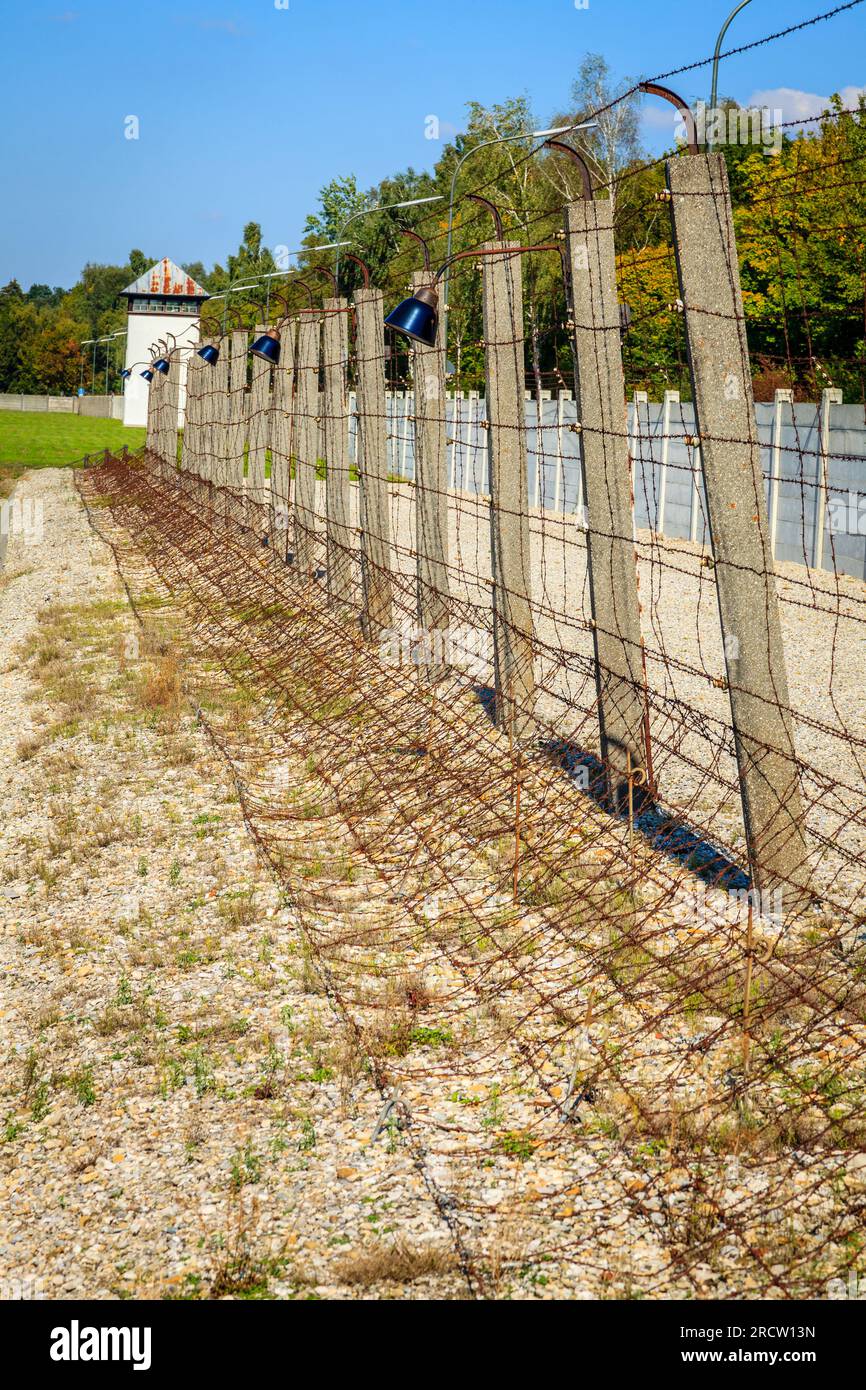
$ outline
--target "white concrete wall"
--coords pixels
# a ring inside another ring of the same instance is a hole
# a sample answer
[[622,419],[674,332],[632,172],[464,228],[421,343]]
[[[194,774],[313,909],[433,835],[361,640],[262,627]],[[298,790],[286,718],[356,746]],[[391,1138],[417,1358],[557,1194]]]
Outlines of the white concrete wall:
[[[165,314],[143,313],[129,313],[127,321],[128,327],[125,366],[130,367],[135,363],[147,363],[154,354],[150,346],[160,338],[172,342],[167,336],[171,332],[178,340],[178,347],[197,343],[199,338],[198,313],[193,312],[188,315],[177,313]],[[140,375],[143,365],[133,367],[133,375],[124,382],[124,424],[130,426],[145,426],[147,421],[148,385]],[[185,387],[187,351],[182,356],[179,415],[178,425],[182,426],[185,408]]]
[[112,395],[64,396],[13,394],[0,394],[0,410],[12,410],[30,412],[66,413],[99,418],[123,419],[123,397]]

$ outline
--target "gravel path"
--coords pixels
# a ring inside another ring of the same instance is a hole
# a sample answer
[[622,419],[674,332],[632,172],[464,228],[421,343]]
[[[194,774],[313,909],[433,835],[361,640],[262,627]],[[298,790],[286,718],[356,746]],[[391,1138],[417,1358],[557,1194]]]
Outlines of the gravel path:
[[32,546],[13,535],[0,585],[0,629],[3,639],[0,787],[4,809],[0,834],[0,1086],[2,1093],[0,1160],[0,1285],[8,1295],[49,1297],[226,1296],[439,1297],[466,1295],[450,1238],[409,1152],[383,1136],[370,1145],[382,1097],[357,1065],[304,955],[298,932],[254,854],[231,785],[184,705],[162,697],[159,682],[171,684],[160,653],[144,650],[108,549],[91,532],[67,470],[45,470],[20,480],[19,493],[44,501],[44,543]]

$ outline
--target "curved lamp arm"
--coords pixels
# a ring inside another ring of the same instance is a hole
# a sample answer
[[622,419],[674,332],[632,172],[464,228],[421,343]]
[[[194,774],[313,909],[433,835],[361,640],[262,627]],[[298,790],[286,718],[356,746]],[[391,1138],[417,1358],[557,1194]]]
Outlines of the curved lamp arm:
[[581,154],[571,146],[561,141],[554,139],[549,139],[544,143],[549,147],[565,154],[576,164],[580,172],[583,186],[583,199],[590,202],[593,198],[593,187],[589,168]]
[[641,82],[638,86],[638,90],[661,97],[669,102],[679,110],[683,118],[688,134],[688,146],[690,154],[698,154],[697,128],[694,115],[688,104],[672,90],[654,82]]

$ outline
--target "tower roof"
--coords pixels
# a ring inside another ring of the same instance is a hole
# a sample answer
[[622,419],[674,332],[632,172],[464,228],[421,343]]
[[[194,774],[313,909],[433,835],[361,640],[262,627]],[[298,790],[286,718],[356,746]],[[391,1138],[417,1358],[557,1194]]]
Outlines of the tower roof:
[[209,293],[189,275],[168,258],[163,258],[144,273],[121,293],[128,296],[151,296],[158,295],[204,299],[209,298]]

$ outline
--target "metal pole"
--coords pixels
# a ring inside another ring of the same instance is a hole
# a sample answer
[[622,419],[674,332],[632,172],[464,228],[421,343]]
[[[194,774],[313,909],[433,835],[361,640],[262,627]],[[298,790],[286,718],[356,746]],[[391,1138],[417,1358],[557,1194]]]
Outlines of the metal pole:
[[[751,0],[743,0],[732,10],[721,29],[717,39],[713,59],[710,105],[711,112],[715,110],[717,99],[717,90],[718,68],[723,38],[732,21],[741,10],[748,4]],[[712,150],[712,140],[707,140],[708,149]]]

